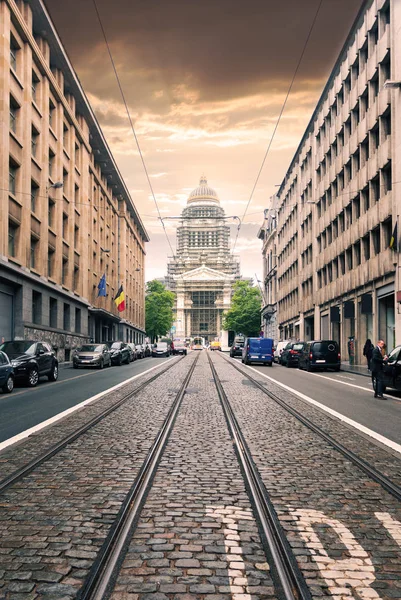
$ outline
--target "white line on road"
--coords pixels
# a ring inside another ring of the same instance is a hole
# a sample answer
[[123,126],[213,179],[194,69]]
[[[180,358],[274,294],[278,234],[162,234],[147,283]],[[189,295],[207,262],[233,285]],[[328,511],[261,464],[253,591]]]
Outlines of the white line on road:
[[0,451],[20,441],[54,423],[83,407],[97,400],[103,396],[118,389],[144,375],[165,364],[165,362],[163,362],[122,382],[66,410],[50,418],[45,421],[18,434],[0,443]]
[[[294,394],[309,403],[318,407],[324,411],[336,417],[387,446],[401,454],[401,445],[364,426],[361,424],[330,408],[318,402],[293,388],[286,385],[261,372],[254,368],[248,366],[247,368],[264,377],[279,386]],[[366,388],[362,388],[353,384],[349,384],[345,382],[339,381],[340,383],[361,389],[366,390]],[[314,375],[325,378],[323,375],[312,374]]]

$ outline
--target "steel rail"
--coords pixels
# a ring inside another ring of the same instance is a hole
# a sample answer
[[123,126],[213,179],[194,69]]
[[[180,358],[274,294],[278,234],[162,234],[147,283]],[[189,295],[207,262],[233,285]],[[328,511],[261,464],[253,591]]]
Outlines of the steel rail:
[[18,469],[2,480],[0,482],[0,494],[19,480],[31,472],[37,467],[49,459],[90,429],[129,400],[139,393],[150,384],[173,367],[178,361],[173,361],[175,362],[162,371],[157,373],[150,378],[133,391],[126,395],[115,404],[104,411],[80,427],[72,433],[67,435],[58,442]]
[[224,357],[222,358],[227,362],[235,369],[250,380],[261,391],[287,411],[309,429],[318,435],[355,465],[377,483],[381,485],[385,490],[398,500],[401,501],[401,487],[393,482],[385,475],[359,456],[339,442],[321,428],[277,396],[272,391],[268,390],[259,382],[228,359]]
[[111,590],[115,572],[122,559],[122,555],[128,539],[132,532],[132,528],[136,523],[150,487],[173,426],[187,387],[199,358],[199,354],[194,360],[157,436],[134,481],[122,504],[118,514],[93,565],[83,586],[76,597],[80,600],[103,600]]
[[311,595],[303,577],[268,494],[254,462],[230,403],[221,383],[212,360],[208,353],[208,358],[213,377],[223,409],[231,436],[234,442],[237,455],[243,474],[247,490],[255,510],[262,532],[261,539],[266,541],[265,549],[272,571],[276,573],[279,585],[286,600],[311,600]]

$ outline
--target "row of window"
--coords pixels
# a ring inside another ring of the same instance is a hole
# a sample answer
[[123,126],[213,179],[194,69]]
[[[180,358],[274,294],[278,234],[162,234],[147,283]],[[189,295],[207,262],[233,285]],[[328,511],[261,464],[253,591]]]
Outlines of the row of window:
[[[47,322],[43,323],[44,316],[42,308],[42,293],[32,290],[32,323],[38,325],[47,325],[52,328],[57,329],[59,328],[58,314],[60,302],[56,298],[50,297],[49,300],[49,309],[46,321]],[[70,331],[71,325],[71,305],[68,303],[62,303],[62,308],[63,322],[62,326],[63,330]],[[81,333],[81,308],[75,308],[74,332]]]

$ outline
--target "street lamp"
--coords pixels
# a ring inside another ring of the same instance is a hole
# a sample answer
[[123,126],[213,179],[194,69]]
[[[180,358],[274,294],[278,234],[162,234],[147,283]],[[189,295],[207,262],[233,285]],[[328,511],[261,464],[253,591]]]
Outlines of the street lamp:
[[57,181],[59,182],[56,182],[47,186],[46,188],[46,192],[48,192],[50,188],[59,189],[63,187],[63,182]]

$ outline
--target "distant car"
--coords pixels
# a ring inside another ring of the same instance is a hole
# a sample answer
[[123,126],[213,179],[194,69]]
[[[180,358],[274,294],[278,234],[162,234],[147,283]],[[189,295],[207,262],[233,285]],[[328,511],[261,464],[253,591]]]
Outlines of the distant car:
[[209,350],[214,351],[221,351],[221,345],[220,341],[212,341],[210,345]]
[[151,344],[147,343],[144,344],[145,350],[145,357],[150,357],[151,355]]
[[272,366],[273,360],[273,340],[269,338],[249,337],[245,339],[244,347],[242,353],[242,362],[249,366],[253,362],[260,362],[269,366]]
[[106,342],[106,343],[110,350],[111,356],[111,361],[112,365],[116,365],[129,364],[130,360],[130,351],[126,343],[119,341],[110,342]]
[[15,381],[23,381],[30,387],[35,387],[42,376],[47,376],[50,382],[58,380],[58,362],[53,349],[49,343],[32,340],[16,340],[14,341],[6,341],[0,345],[0,350],[6,353],[14,369],[14,375]]
[[308,371],[319,370],[330,368],[339,371],[341,367],[341,357],[338,343],[334,340],[317,340],[305,342],[304,346],[299,355],[299,368],[304,369]]
[[162,356],[166,356],[166,357],[170,356],[170,347],[168,343],[166,342],[158,342],[153,345],[152,350],[152,357]]
[[[383,364],[383,379],[384,387],[383,391],[385,391],[385,388],[392,388],[397,390],[401,390],[401,345],[398,345],[391,351],[389,355],[387,360]],[[373,387],[376,392],[376,379],[374,375],[372,375]]]
[[145,349],[143,345],[141,344],[136,344],[137,358],[140,359],[145,357]]
[[281,355],[280,359],[280,363],[288,367],[298,366],[299,358],[300,354],[304,347],[304,342],[289,342],[284,349]]
[[4,393],[12,393],[14,386],[14,369],[6,353],[0,351],[0,387]]
[[244,341],[240,342],[239,340],[238,342],[234,341],[234,344],[231,346],[230,351],[230,357],[241,356],[242,356],[242,353],[244,345]]
[[281,364],[281,356],[284,350],[288,343],[290,343],[290,340],[283,340],[278,342],[276,347],[275,347],[273,356],[274,358],[274,362]]
[[185,355],[187,355],[187,348],[184,342],[179,341],[175,341],[174,344],[174,349],[173,354],[176,355],[180,354]]
[[131,362],[133,362],[138,358],[137,355],[136,345],[133,343],[127,343],[127,345],[131,351],[132,355],[131,358]]
[[105,366],[111,366],[111,356],[109,348],[106,344],[98,344],[85,344],[74,353],[73,358],[73,367],[76,369],[80,367],[90,367],[92,366],[101,369]]

